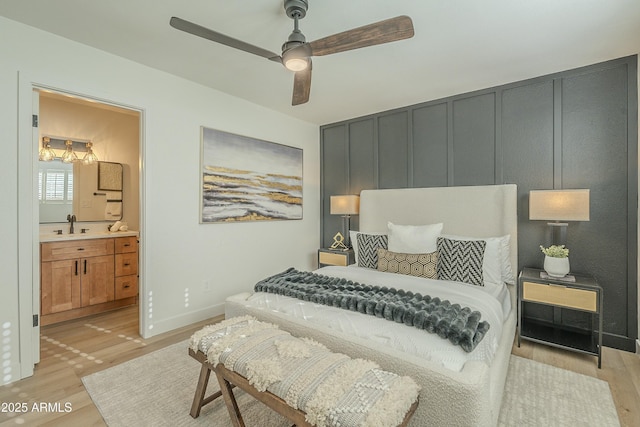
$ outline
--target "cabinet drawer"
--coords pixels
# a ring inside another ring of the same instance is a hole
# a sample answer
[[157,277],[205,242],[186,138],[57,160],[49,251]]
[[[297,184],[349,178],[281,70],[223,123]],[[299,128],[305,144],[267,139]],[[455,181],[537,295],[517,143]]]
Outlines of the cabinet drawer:
[[554,305],[593,312],[597,312],[597,292],[589,290],[573,288],[560,285],[545,284],[529,282],[523,282],[523,300],[527,301],[544,303]]
[[115,280],[115,300],[136,296],[138,293],[138,279],[136,275],[130,276],[117,277]]
[[347,254],[334,253],[326,252],[319,252],[319,263],[324,264],[342,266],[347,266],[348,258]]
[[89,257],[109,255],[114,254],[114,239],[109,238],[97,239],[79,240],[63,242],[49,242],[41,244],[41,261],[55,261],[69,259],[73,259],[81,257]]
[[137,236],[129,236],[127,237],[121,237],[115,238],[115,253],[117,254],[122,253],[126,253],[137,252]]
[[138,275],[138,253],[125,253],[123,254],[115,254],[115,275],[119,276]]

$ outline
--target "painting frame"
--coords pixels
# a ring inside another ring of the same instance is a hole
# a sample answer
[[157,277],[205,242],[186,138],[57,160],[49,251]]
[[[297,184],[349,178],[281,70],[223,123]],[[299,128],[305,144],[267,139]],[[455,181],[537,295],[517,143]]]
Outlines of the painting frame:
[[303,148],[296,147],[201,126],[200,131],[200,201],[199,220],[200,224],[290,220],[303,220]]
[[98,174],[97,183],[97,189],[103,191],[123,191],[123,168],[122,164],[113,162],[99,161],[97,170]]

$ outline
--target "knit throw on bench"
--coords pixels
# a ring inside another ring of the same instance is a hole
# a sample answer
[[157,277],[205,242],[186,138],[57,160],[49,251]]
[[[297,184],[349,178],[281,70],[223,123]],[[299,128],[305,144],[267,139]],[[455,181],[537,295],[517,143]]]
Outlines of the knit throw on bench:
[[437,297],[391,288],[366,285],[342,278],[331,277],[310,272],[299,271],[290,267],[285,271],[260,281],[254,287],[255,292],[268,292],[315,303],[363,313],[410,326],[432,333],[457,345],[467,352],[472,352],[485,336],[490,327],[489,323],[481,320],[481,313]]
[[259,391],[267,391],[283,399],[289,406],[303,411],[308,422],[316,426],[349,427],[363,426],[390,427],[399,425],[412,405],[418,399],[419,387],[412,378],[381,370],[373,361],[351,358],[343,354],[330,352],[325,346],[310,339],[293,337],[288,332],[280,330],[277,325],[259,321],[249,315],[230,319],[201,329],[190,338],[190,349],[206,353],[208,362],[215,367],[219,363],[246,378],[250,384]]

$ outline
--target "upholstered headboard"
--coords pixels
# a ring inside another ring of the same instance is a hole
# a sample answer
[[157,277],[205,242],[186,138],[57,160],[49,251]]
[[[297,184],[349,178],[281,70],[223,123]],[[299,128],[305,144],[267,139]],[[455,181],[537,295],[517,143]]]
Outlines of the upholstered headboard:
[[360,232],[387,232],[387,221],[404,225],[422,225],[442,222],[444,224],[443,233],[474,237],[494,237],[510,234],[511,262],[513,269],[517,271],[517,187],[513,184],[504,185],[470,186],[375,190],[362,190],[360,202]]

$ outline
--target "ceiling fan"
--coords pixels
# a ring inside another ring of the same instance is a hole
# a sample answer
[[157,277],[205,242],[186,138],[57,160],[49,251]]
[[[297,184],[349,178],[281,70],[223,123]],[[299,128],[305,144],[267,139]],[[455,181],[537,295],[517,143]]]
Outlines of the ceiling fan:
[[294,20],[294,28],[288,39],[282,46],[282,51],[281,55],[233,38],[177,17],[172,17],[169,24],[176,29],[234,48],[257,55],[282,64],[288,69],[295,72],[292,105],[298,105],[308,102],[311,84],[312,56],[322,56],[395,41],[410,38],[415,34],[411,18],[407,16],[399,16],[342,32],[311,42],[307,43],[304,35],[299,29],[299,20],[305,17],[308,9],[308,0],[284,0],[284,8],[287,15]]

